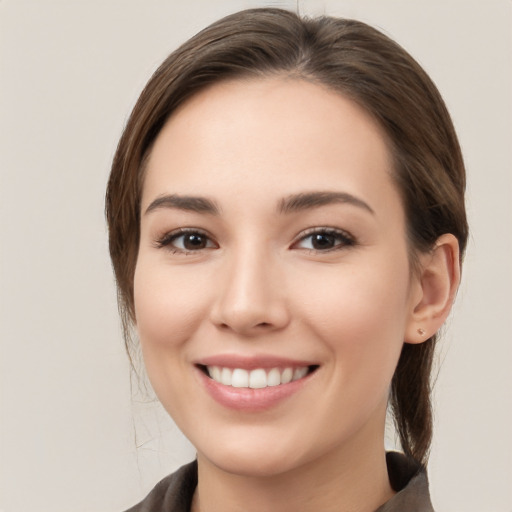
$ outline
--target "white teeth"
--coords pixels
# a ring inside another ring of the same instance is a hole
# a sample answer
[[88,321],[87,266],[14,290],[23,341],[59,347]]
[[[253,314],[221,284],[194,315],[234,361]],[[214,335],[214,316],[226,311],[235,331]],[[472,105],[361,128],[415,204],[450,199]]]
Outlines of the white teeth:
[[232,371],[228,368],[222,368],[220,382],[225,385],[231,385],[232,383]]
[[284,384],[291,382],[293,377],[293,372],[292,368],[285,368],[281,376],[281,383]]
[[249,375],[249,387],[254,389],[263,388],[267,387],[267,376],[265,370],[261,369],[257,369],[251,371]]
[[210,377],[217,382],[227,386],[242,388],[247,388],[258,389],[286,384],[303,378],[308,374],[309,368],[305,367],[294,368],[288,367],[282,369],[278,368],[273,368],[269,370],[261,369],[256,369],[249,371],[239,368],[233,369],[216,366],[207,366],[207,370]]
[[296,368],[293,375],[293,381],[298,380],[304,377],[305,377],[308,372],[308,368],[307,367],[304,367],[300,368]]
[[269,371],[269,372],[267,376],[267,386],[276,386],[281,384],[281,374],[278,368],[274,368]]
[[209,367],[209,371],[211,376],[215,381],[220,382],[221,382],[221,370],[219,367],[215,366],[211,367]]
[[231,385],[234,387],[242,388],[243,387],[245,388],[249,386],[249,374],[246,370],[242,369],[234,369],[232,373],[232,380]]

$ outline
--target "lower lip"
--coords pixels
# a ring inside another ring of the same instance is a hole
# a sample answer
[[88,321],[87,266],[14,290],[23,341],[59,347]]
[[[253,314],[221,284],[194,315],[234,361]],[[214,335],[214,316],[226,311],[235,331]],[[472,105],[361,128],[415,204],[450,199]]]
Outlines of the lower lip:
[[286,384],[257,389],[247,388],[238,388],[221,384],[212,379],[199,369],[197,369],[201,379],[207,391],[214,400],[223,406],[232,409],[244,411],[252,411],[257,412],[272,408],[299,391],[309,380],[310,374],[303,378]]

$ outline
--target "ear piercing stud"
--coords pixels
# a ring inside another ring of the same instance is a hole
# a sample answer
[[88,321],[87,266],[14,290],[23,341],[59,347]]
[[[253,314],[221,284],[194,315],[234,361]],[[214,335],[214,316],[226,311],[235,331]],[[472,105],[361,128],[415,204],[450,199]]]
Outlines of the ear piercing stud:
[[426,333],[426,332],[423,328],[419,328],[418,327],[417,332],[420,336],[424,336]]

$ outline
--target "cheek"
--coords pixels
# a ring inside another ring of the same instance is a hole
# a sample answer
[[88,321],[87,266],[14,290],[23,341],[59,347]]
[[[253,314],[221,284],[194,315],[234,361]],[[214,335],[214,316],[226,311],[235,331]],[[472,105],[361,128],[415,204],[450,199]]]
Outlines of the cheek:
[[390,384],[402,349],[406,314],[407,280],[400,278],[400,273],[388,275],[395,278],[384,283],[379,272],[366,272],[361,274],[355,273],[349,278],[345,275],[343,279],[333,280],[321,293],[309,298],[308,307],[304,309],[304,315],[309,314],[307,326],[313,338],[320,340],[329,355],[326,359],[325,370],[327,375],[325,393],[321,399],[323,403],[319,420],[321,424],[339,425],[339,429],[346,429],[346,436],[356,431],[376,414],[384,414],[388,400]]
[[407,270],[407,261],[406,261],[377,265],[374,261],[364,265],[354,265],[338,269],[327,268],[324,274],[312,273],[303,273],[298,294],[302,295],[302,302],[305,312],[309,311],[318,318],[320,327],[345,330],[349,325],[359,325],[353,336],[366,336],[369,332],[393,327],[403,330],[404,324],[396,320],[404,320],[408,314],[409,278]]
[[407,260],[405,257],[402,262],[398,261],[394,264],[367,265],[332,273],[328,278],[307,279],[303,289],[302,316],[307,319],[308,329],[315,331],[315,338],[321,338],[331,353],[336,364],[343,366],[344,375],[352,375],[357,382],[363,374],[371,380],[371,375],[381,375],[383,379],[392,376],[403,343],[409,312],[408,307],[409,281]]
[[136,319],[136,325],[147,375],[157,396],[170,415],[176,419],[187,417],[185,413],[196,398],[190,391],[190,386],[182,379],[190,373],[190,342],[207,313],[207,300],[200,280],[183,269],[177,270],[164,267],[141,257],[138,263],[134,278],[134,296]]
[[182,346],[193,334],[201,318],[203,318],[207,309],[205,296],[202,292],[201,281],[183,271],[172,270],[155,272],[149,263],[142,260],[137,265],[134,280],[134,296],[136,320],[136,326],[147,365],[152,356],[160,357],[161,352],[168,351],[172,352]]

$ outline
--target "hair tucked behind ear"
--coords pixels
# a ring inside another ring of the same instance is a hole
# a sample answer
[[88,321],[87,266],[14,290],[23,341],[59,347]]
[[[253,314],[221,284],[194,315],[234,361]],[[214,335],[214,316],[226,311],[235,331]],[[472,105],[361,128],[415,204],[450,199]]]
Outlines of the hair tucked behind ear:
[[[234,77],[279,75],[299,78],[320,83],[355,101],[372,115],[385,131],[394,159],[394,178],[402,198],[406,216],[412,267],[415,254],[429,250],[441,234],[452,233],[457,237],[462,255],[466,244],[467,226],[464,204],[465,172],[460,149],[450,117],[440,95],[432,81],[410,55],[385,35],[361,22],[327,17],[304,19],[291,12],[278,9],[254,9],[236,13],[213,24],[188,41],[166,59],[147,84],[133,111],[118,145],[107,190],[106,212],[109,228],[110,251],[118,287],[119,306],[127,334],[134,319],[133,282],[139,239],[139,215],[144,159],[165,122],[177,107],[200,90],[211,84]],[[404,451],[421,462],[426,462],[432,434],[432,417],[430,395],[430,376],[436,336],[418,345],[404,345],[392,383],[390,402]]]

